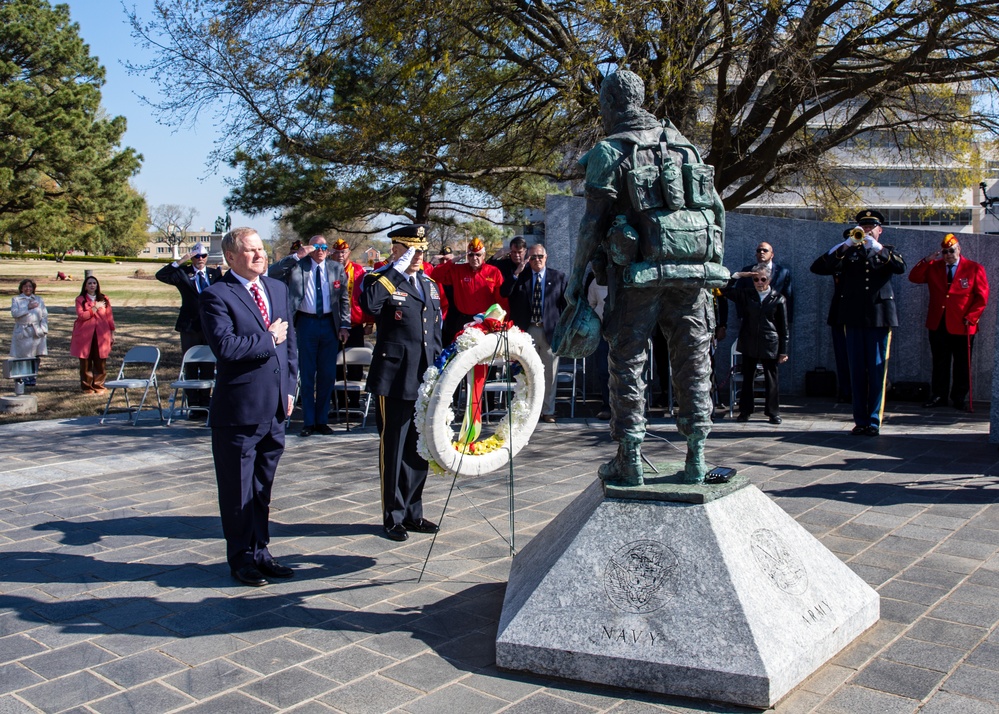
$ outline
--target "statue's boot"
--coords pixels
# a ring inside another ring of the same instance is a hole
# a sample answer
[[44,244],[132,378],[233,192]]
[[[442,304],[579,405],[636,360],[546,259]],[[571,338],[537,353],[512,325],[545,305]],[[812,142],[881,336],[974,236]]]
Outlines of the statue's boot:
[[641,441],[633,438],[624,437],[618,443],[618,451],[615,457],[605,464],[601,465],[598,470],[599,477],[604,481],[619,486],[643,486],[643,467],[641,455]]
[[704,437],[700,435],[691,435],[687,437],[688,448],[686,456],[683,481],[689,484],[698,484],[704,482],[708,469],[704,459]]

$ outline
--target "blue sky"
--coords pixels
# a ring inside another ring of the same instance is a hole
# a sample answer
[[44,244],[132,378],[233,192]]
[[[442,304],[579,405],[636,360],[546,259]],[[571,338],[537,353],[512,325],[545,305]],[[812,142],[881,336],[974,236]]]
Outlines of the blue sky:
[[[90,54],[99,58],[106,71],[106,82],[102,90],[103,105],[111,116],[125,116],[128,128],[123,143],[136,149],[144,158],[140,172],[133,180],[133,185],[146,195],[148,205],[175,204],[196,208],[197,212],[192,228],[212,229],[217,216],[225,214],[223,201],[229,190],[223,180],[235,173],[225,165],[212,169],[205,163],[217,134],[208,117],[200,120],[194,128],[185,127],[178,129],[159,122],[152,109],[139,100],[140,95],[158,97],[157,86],[145,77],[130,75],[124,66],[125,61],[142,62],[144,55],[132,38],[124,9],[118,0],[68,0],[72,19],[79,24],[81,37],[90,45]],[[232,213],[232,225],[250,225],[258,229],[264,238],[271,234],[270,215],[248,216]],[[128,0],[129,7],[135,6],[141,18],[149,17],[152,0]]]

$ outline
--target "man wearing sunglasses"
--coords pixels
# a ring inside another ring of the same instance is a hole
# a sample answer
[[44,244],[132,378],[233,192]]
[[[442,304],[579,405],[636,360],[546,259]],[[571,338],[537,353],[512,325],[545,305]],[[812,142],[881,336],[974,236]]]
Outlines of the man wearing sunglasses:
[[885,218],[878,210],[866,209],[857,213],[856,222],[861,230],[851,234],[816,260],[810,268],[814,274],[839,276],[836,285],[837,314],[834,318],[836,325],[844,325],[851,382],[854,425],[853,435],[878,436],[881,426],[891,334],[891,329],[899,325],[891,277],[905,272],[905,261],[893,246],[880,243]]
[[[767,242],[761,241],[755,249],[755,262],[743,267],[740,272],[746,273],[754,271],[760,265],[766,265],[770,273],[769,288],[785,298],[789,322],[793,320],[793,306],[794,302],[791,272],[789,268],[773,259],[775,255],[774,248]],[[742,278],[736,284],[736,288],[749,290],[754,287],[749,278]],[[739,311],[739,318],[743,319],[743,314]]]
[[[222,274],[218,267],[208,267],[208,250],[204,243],[198,241],[187,254],[160,269],[154,277],[161,282],[174,285],[180,293],[182,302],[175,328],[180,335],[182,356],[193,346],[207,344],[202,328],[199,310],[199,296],[208,286],[221,280]],[[188,379],[204,379],[209,380],[214,378],[214,366],[207,363],[193,363],[186,370]],[[188,407],[207,407],[210,399],[210,390],[185,390]],[[201,409],[189,412],[189,418],[202,420],[207,417],[207,410]]]
[[348,290],[348,280],[343,266],[336,260],[326,261],[329,248],[325,236],[316,235],[305,245],[270,268],[268,276],[288,284],[290,302],[297,338],[300,386],[303,416],[303,428],[299,436],[306,437],[316,434],[328,435],[333,433],[328,424],[328,416],[334,383],[339,345],[348,339],[351,325],[350,296]]
[[[743,387],[740,393],[738,422],[747,422],[754,410],[754,391],[753,386],[758,363],[764,368],[765,396],[764,412],[772,425],[782,424],[780,413],[779,396],[778,365],[788,361],[789,321],[785,297],[771,288],[769,269],[764,262],[748,271],[741,271],[732,275],[734,286],[722,290],[723,295],[734,302],[743,316],[738,339],[738,349],[742,355],[741,370]],[[748,289],[737,287],[747,282],[753,287]]]
[[941,244],[941,249],[920,260],[908,275],[910,282],[928,285],[930,296],[926,326],[929,331],[929,340],[932,358],[931,399],[923,406],[933,408],[947,404],[948,394],[952,405],[963,412],[967,407],[966,399],[969,393],[971,352],[979,320],[987,304],[989,289],[985,270],[982,265],[962,256],[960,244],[955,234],[947,234]]
[[475,315],[487,311],[492,304],[498,304],[506,310],[508,301],[500,293],[503,283],[503,276],[500,270],[492,265],[485,264],[485,246],[481,238],[475,237],[467,245],[465,264],[449,264],[443,274],[437,272],[433,277],[441,286],[444,292],[447,306],[443,330],[443,345],[450,345],[467,323],[472,321]]

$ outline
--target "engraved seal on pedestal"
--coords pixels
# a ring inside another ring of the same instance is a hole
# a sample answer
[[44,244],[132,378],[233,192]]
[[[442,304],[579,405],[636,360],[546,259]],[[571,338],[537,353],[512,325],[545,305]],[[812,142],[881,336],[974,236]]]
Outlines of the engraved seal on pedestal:
[[808,586],[807,572],[803,563],[777,534],[768,529],[757,529],[750,537],[752,554],[759,566],[777,588],[790,594],[797,595],[803,594]]
[[608,561],[604,573],[604,585],[606,594],[613,605],[619,609],[636,614],[650,613],[663,607],[674,595],[677,590],[679,575],[679,560],[673,551],[662,543],[646,540],[639,540],[627,544],[618,549]]

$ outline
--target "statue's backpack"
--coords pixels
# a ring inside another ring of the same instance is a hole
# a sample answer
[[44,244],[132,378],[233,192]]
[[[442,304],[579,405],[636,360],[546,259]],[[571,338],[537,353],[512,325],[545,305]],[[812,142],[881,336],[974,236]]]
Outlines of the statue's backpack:
[[[667,122],[656,143],[635,143],[636,134],[615,137],[627,157],[625,175],[628,197],[627,223],[637,230],[637,250],[624,277],[625,283],[637,286],[692,280],[703,281],[704,287],[721,287],[727,282],[729,272],[722,267],[724,244],[724,214],[721,202],[714,188],[714,168],[703,162],[696,148]],[[613,243],[622,235],[621,221],[609,232],[608,241],[612,256],[615,252]]]

